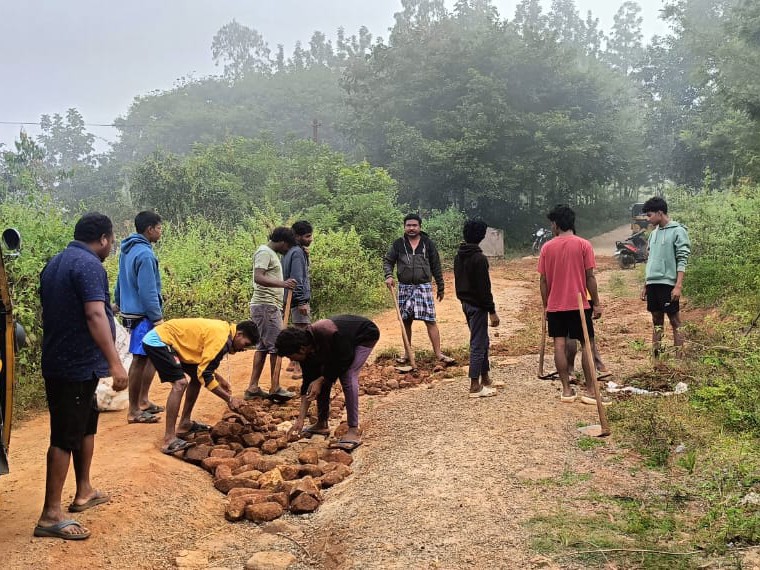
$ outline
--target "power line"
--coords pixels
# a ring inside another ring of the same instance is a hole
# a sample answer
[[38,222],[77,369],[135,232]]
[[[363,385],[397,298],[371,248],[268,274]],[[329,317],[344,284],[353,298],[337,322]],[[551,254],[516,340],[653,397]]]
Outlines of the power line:
[[[30,125],[41,126],[41,123],[39,121],[35,122],[19,121],[0,121],[0,124],[7,125]],[[105,127],[120,128],[125,125],[118,126],[112,123],[108,124],[92,123],[83,123],[83,126],[98,127]],[[142,126],[140,125],[127,125],[130,126]]]

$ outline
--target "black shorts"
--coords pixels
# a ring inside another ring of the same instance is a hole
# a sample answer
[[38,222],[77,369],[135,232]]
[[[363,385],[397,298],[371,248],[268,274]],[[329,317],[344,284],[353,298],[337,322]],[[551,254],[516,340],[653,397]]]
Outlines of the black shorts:
[[143,343],[142,346],[159,375],[161,382],[167,382],[172,383],[184,379],[186,373],[192,381],[198,381],[197,370],[199,365],[185,363],[181,362],[175,351],[170,346],[156,347]]
[[[548,335],[553,338],[562,337],[568,337],[582,341],[584,337],[580,315],[578,310],[571,311],[547,312]],[[584,310],[590,340],[594,338],[594,332],[591,309]]]
[[50,417],[50,445],[68,451],[77,451],[81,449],[83,437],[97,434],[97,429],[99,414],[95,393],[99,380],[94,376],[93,379],[85,381],[70,381],[59,379],[45,379],[45,387]]
[[646,284],[647,302],[647,311],[654,313],[665,313],[669,315],[674,315],[680,311],[680,305],[679,301],[671,301],[671,296],[674,286],[663,284]]

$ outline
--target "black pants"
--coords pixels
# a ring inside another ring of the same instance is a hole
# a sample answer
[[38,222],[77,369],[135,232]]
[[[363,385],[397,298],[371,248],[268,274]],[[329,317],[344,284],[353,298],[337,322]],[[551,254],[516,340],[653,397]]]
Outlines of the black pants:
[[488,333],[488,311],[469,304],[462,301],[462,307],[470,332],[470,350],[469,377],[472,379],[478,379],[481,375],[490,371],[489,354],[490,341]]

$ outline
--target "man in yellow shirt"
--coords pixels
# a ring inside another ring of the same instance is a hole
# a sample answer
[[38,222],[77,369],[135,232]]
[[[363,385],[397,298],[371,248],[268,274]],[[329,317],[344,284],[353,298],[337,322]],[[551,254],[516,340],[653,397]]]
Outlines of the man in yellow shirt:
[[[243,321],[237,324],[212,319],[190,318],[169,320],[157,326],[146,334],[143,340],[143,348],[158,372],[161,382],[168,382],[173,385],[166,404],[166,426],[162,453],[173,454],[194,445],[176,435],[178,430],[180,434],[209,430],[210,426],[191,420],[191,414],[199,394],[202,380],[206,388],[226,402],[231,410],[236,410],[242,401],[233,397],[230,383],[216,372],[223,356],[254,346],[259,341],[259,332],[253,321]],[[180,403],[185,392],[187,393],[178,428],[176,424]]]

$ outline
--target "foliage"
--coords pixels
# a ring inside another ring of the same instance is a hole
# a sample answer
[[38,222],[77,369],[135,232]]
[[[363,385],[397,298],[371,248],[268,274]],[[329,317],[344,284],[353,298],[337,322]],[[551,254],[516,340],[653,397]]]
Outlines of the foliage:
[[433,211],[431,215],[423,219],[423,224],[422,229],[426,232],[436,245],[440,255],[443,260],[452,260],[461,242],[463,241],[462,232],[465,220],[464,214],[454,208],[449,208],[444,211]]

